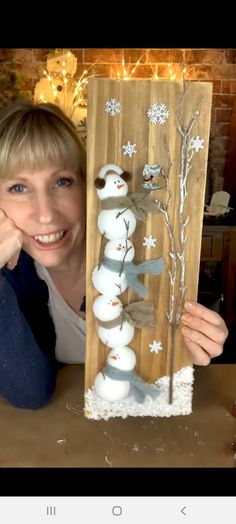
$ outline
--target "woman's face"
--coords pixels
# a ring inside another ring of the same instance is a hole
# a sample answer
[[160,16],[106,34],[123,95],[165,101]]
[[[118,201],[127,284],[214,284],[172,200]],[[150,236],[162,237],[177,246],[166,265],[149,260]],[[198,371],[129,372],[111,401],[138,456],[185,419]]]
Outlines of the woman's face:
[[84,184],[76,174],[69,170],[62,169],[55,166],[51,166],[35,172],[25,169],[21,171],[13,178],[6,180],[0,180],[0,207],[24,234],[24,242],[23,247],[26,252],[42,265],[49,268],[62,266],[69,261],[72,256],[79,253],[83,243],[85,232],[85,189]]

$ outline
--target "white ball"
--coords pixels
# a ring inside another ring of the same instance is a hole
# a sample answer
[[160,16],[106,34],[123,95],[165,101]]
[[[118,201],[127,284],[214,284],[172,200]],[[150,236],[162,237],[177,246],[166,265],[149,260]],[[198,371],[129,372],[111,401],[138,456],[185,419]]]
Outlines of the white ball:
[[129,250],[126,255],[125,260],[126,261],[132,261],[134,257],[135,251],[133,243],[128,239],[127,240],[123,239],[118,239],[120,240],[111,240],[107,242],[105,246],[104,253],[105,256],[114,260],[118,260],[122,261],[124,257],[126,250],[129,249]]
[[111,348],[115,348],[118,346],[125,346],[130,343],[133,338],[134,334],[134,327],[125,320],[122,325],[122,330],[119,325],[111,329],[107,329],[99,325],[98,331],[98,335],[103,344]]
[[127,346],[122,346],[124,347],[117,347],[109,351],[107,358],[107,362],[112,366],[122,370],[131,370],[135,367],[136,363],[136,356],[134,352],[131,348]]
[[[128,209],[117,217],[118,213],[122,211],[122,209],[115,209],[111,210],[103,210],[99,213],[97,222],[100,233],[110,240],[114,240],[131,236],[135,230],[136,226],[136,220],[135,216],[132,211]],[[124,220],[128,226],[128,232],[127,229]]]
[[94,270],[92,276],[92,281],[94,286],[98,292],[104,295],[111,295],[109,294],[119,295],[125,291],[128,287],[128,282],[123,271],[120,277],[118,273],[113,272],[101,265],[98,270],[98,265]]
[[113,380],[99,372],[95,379],[94,386],[95,391],[99,397],[105,400],[112,402],[121,400],[127,397],[129,393],[130,387],[130,381],[123,381]]
[[119,175],[115,174],[109,174],[103,179],[105,180],[105,184],[104,188],[100,189],[97,189],[97,194],[100,200],[113,196],[126,196],[128,192],[128,185],[126,181],[122,179]]
[[121,313],[123,308],[122,309],[122,304],[120,300],[115,295],[111,296],[101,295],[95,298],[93,305],[93,312],[96,317],[97,318],[102,321],[107,321],[112,320],[118,317]]

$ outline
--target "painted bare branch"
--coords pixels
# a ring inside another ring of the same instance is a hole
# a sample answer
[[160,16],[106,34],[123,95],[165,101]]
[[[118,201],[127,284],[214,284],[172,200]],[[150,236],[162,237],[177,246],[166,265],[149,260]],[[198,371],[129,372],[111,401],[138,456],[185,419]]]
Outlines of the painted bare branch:
[[200,105],[202,101],[202,96],[198,101],[196,107],[191,115],[190,120],[187,126],[181,125],[181,118],[185,92],[183,91],[180,104],[177,110],[177,128],[181,135],[181,161],[179,179],[179,209],[178,214],[179,222],[178,220],[179,230],[179,250],[177,255],[180,266],[180,285],[175,317],[176,326],[180,325],[180,320],[184,297],[186,289],[185,278],[186,269],[185,256],[186,241],[187,237],[186,232],[186,227],[190,219],[190,216],[184,216],[184,206],[187,195],[187,181],[189,173],[192,167],[190,163],[193,156],[193,150],[189,150],[189,145],[193,126],[200,117]]
[[170,250],[169,254],[171,261],[170,259],[169,282],[170,282],[169,289],[169,297],[168,312],[166,313],[169,323],[172,324],[174,319],[174,300],[175,294],[176,272],[177,261],[176,252],[175,241],[173,231],[173,227],[171,224],[169,214],[169,208],[171,204],[171,194],[169,182],[169,175],[173,162],[171,160],[170,153],[166,136],[164,136],[164,147],[166,152],[167,158],[167,169],[163,171],[162,175],[165,180],[167,191],[167,202],[159,202],[159,210],[163,213],[164,217],[164,222],[167,227],[170,245]]
[[[186,283],[185,279],[186,273],[186,267],[185,252],[187,235],[186,234],[186,228],[191,216],[185,216],[184,211],[184,207],[187,196],[187,182],[189,173],[191,169],[191,162],[193,155],[193,150],[189,152],[189,147],[192,129],[197,120],[200,118],[200,106],[202,98],[199,99],[196,107],[191,116],[187,126],[181,125],[184,99],[186,92],[184,84],[180,102],[176,113],[177,125],[177,129],[181,136],[180,169],[180,173],[178,177],[179,183],[179,198],[178,221],[178,242],[179,248],[177,253],[175,249],[174,262],[175,271],[174,276],[174,281],[170,280],[170,291],[171,303],[176,312],[168,319],[171,326],[171,342],[170,365],[169,400],[170,405],[173,401],[173,385],[174,363],[174,359],[176,343],[176,332],[180,322],[181,314],[186,287]],[[175,286],[176,282],[177,262],[179,269],[179,287],[177,299],[175,304]],[[177,239],[174,238],[170,245],[177,243]]]

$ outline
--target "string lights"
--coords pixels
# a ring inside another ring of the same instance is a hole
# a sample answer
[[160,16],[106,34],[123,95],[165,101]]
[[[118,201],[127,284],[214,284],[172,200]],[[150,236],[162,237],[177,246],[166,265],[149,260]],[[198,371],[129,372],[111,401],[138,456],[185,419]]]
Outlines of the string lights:
[[[139,64],[140,65],[141,61],[147,50],[143,50],[139,58],[131,69],[130,58],[128,64],[125,64],[124,56],[120,65],[112,66],[110,72],[110,77],[112,78],[119,79],[127,81],[133,78],[139,78],[138,69]],[[153,64],[149,64],[152,70],[153,75],[149,78],[156,80],[164,79],[171,80],[180,80],[185,81],[186,69],[184,58],[183,55],[183,62],[182,71],[179,75],[174,71],[174,67],[172,62],[169,58],[168,69],[168,74],[163,75],[163,77],[159,75],[159,64],[157,63]]]
[[126,81],[131,79],[134,78],[134,74],[136,70],[140,64],[141,61],[146,52],[146,50],[144,50],[141,54],[139,58],[136,62],[132,67],[132,69],[131,70],[130,58],[128,64],[125,64],[125,60],[123,55],[121,66],[121,67],[116,66],[116,71],[114,71],[113,67],[111,68],[110,73],[110,77],[112,78],[121,79]]

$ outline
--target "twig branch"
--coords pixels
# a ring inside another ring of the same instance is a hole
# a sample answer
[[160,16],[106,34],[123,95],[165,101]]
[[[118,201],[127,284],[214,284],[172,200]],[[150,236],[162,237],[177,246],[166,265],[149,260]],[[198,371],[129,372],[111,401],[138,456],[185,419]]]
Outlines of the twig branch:
[[[179,183],[179,198],[178,221],[178,238],[179,248],[176,253],[176,249],[171,250],[170,254],[172,261],[172,266],[170,272],[170,304],[171,308],[167,316],[171,327],[171,341],[170,364],[169,373],[170,377],[169,388],[169,404],[173,403],[173,385],[174,361],[176,342],[176,332],[180,322],[182,308],[186,286],[185,278],[186,274],[185,248],[186,246],[186,228],[190,220],[190,216],[184,216],[184,210],[185,202],[188,194],[187,189],[187,182],[189,173],[192,167],[190,163],[193,157],[194,151],[189,152],[189,147],[193,126],[200,117],[200,107],[203,97],[199,99],[187,125],[181,124],[184,98],[186,91],[184,83],[181,99],[176,112],[176,121],[177,129],[181,136],[180,169],[180,173],[178,177]],[[179,291],[176,305],[174,300],[175,295],[176,273],[179,267]],[[171,235],[173,232],[170,225],[167,223],[171,245],[175,245],[175,239],[172,240]]]

